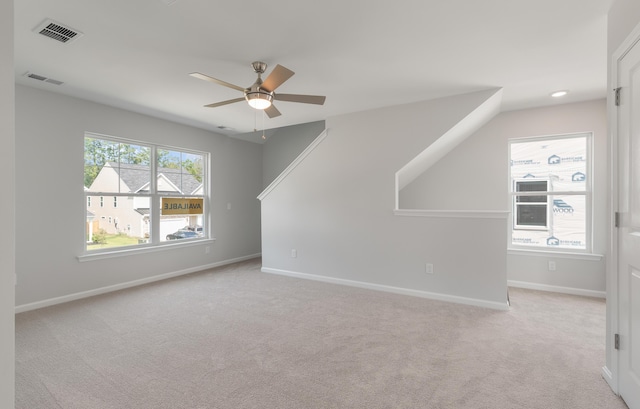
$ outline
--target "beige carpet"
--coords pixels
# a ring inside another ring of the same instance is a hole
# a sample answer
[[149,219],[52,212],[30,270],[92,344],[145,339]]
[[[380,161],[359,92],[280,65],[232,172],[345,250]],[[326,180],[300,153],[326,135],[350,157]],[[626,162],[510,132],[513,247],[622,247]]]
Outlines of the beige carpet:
[[26,313],[16,315],[16,409],[57,409],[130,408],[134,409],[249,408],[509,408],[627,408],[621,399],[614,395],[599,373],[604,363],[605,304],[602,300],[516,289],[511,290],[512,309],[508,312],[472,307],[260,273],[260,263],[256,260]]

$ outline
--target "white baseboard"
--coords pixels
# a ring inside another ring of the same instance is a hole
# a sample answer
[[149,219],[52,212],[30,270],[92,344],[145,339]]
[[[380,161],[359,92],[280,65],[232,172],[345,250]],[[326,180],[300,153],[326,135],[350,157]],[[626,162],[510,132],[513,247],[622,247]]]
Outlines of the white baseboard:
[[261,271],[267,273],[305,279],[360,288],[412,296],[435,300],[482,307],[500,310],[508,310],[509,308],[506,302],[502,303],[456,296],[403,288],[364,282],[310,274],[296,272],[278,269],[263,267]]
[[608,369],[607,365],[602,368],[602,375],[605,380],[608,384],[614,393],[618,395],[618,390],[612,372]]
[[606,298],[606,291],[601,291],[589,290],[576,288],[557,286],[536,283],[508,280],[508,286],[518,288],[530,289],[542,291],[553,292],[566,294],[583,296],[599,298]]
[[196,272],[261,257],[261,253],[255,254],[217,262],[205,265],[190,268],[178,271],[126,282],[90,290],[67,295],[30,303],[21,305],[15,307],[15,313],[19,313],[33,310],[67,302],[90,297],[115,291],[171,278]]

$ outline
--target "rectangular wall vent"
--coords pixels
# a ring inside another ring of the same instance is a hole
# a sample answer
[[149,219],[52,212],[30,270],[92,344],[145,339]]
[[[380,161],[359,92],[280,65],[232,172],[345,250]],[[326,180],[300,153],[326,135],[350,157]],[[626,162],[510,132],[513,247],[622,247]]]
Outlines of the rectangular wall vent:
[[25,75],[26,77],[43,82],[44,82],[56,85],[60,85],[64,84],[64,82],[53,79],[36,74],[29,72],[28,71]]
[[63,43],[68,43],[82,36],[84,34],[76,30],[71,28],[60,23],[54,21],[50,19],[45,20],[32,31]]

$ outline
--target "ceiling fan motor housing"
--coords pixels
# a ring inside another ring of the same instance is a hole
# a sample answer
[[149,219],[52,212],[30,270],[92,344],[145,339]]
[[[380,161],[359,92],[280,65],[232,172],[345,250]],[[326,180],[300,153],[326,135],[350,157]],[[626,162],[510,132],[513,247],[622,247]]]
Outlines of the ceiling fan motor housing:
[[244,94],[245,98],[251,107],[258,109],[263,109],[267,108],[272,104],[274,97],[274,93],[265,91],[261,88],[262,82],[261,78],[259,76],[255,83],[249,88],[245,89]]
[[[262,90],[253,92],[246,90],[245,93],[245,98],[250,105],[255,108],[259,109],[263,109],[271,105],[273,101],[273,94]],[[260,99],[260,102],[256,101]]]

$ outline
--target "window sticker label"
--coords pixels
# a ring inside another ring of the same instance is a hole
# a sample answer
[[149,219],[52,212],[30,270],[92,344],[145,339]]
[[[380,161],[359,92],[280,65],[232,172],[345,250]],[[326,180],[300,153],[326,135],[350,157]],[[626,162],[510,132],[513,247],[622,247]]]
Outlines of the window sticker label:
[[203,198],[162,198],[162,203],[161,207],[162,215],[194,214],[203,214]]

